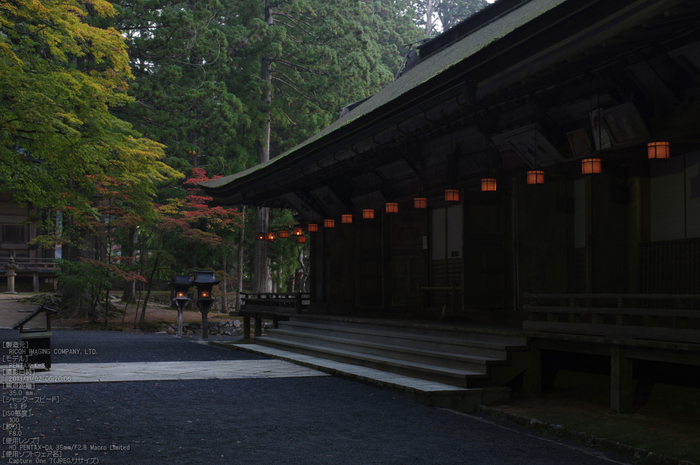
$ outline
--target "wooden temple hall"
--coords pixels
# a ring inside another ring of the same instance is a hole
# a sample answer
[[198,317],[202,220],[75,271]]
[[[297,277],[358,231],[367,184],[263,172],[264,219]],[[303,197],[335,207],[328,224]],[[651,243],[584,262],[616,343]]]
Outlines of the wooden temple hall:
[[[294,209],[311,244],[310,302],[257,342],[466,387],[508,387],[535,394],[563,371],[610,376],[611,409],[631,412],[635,390],[643,383],[699,385],[700,343],[700,0],[500,0],[418,48],[395,81],[368,99],[349,105],[337,121],[292,150],[247,171],[201,184],[218,204]],[[274,297],[258,300],[249,295],[241,313],[249,317],[274,316],[284,320],[284,309],[275,310]]]

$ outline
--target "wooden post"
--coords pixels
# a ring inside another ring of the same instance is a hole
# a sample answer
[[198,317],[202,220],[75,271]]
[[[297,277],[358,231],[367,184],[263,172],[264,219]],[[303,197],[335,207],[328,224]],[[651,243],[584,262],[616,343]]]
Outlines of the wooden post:
[[[302,301],[301,292],[296,292],[295,295],[295,311],[298,315],[302,313]],[[277,327],[276,325],[275,328]]]
[[249,315],[248,314],[244,314],[243,319],[243,339],[246,340],[250,340],[251,323],[251,319]]
[[614,344],[611,348],[611,387],[610,394],[611,410],[616,413],[632,413],[633,407],[634,386],[633,381],[633,372],[632,360],[624,356],[624,347]]
[[255,324],[254,336],[257,337],[261,337],[262,335],[262,318],[258,316],[255,316],[254,320]]

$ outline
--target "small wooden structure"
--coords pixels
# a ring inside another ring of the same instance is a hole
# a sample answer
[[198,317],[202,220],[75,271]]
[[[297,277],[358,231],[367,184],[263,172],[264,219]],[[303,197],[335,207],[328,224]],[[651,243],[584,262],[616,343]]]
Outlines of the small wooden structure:
[[230,312],[230,314],[243,316],[244,320],[244,339],[250,339],[250,318],[253,317],[255,322],[255,336],[261,336],[262,332],[262,318],[273,319],[273,327],[277,329],[279,320],[288,320],[290,315],[300,314],[308,310],[310,299],[310,293],[305,293],[297,292],[295,293],[241,293],[241,300],[242,304],[240,312]]
[[[36,310],[13,326],[13,329],[19,329],[21,341],[26,342],[23,346],[23,361],[25,369],[28,369],[32,363],[43,363],[46,369],[50,371],[51,365],[51,352],[50,341],[52,333],[51,330],[51,316],[58,312],[42,305],[36,309]],[[45,325],[40,328],[29,328],[25,329],[25,325],[42,314],[46,315]]]

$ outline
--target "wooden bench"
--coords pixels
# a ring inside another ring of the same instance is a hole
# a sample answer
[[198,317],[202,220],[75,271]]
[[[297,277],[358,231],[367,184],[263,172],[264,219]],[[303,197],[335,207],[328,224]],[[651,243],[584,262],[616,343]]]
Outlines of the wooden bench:
[[[700,311],[698,307],[700,295],[652,294],[526,294],[532,303],[523,307],[529,318],[523,322],[523,328],[533,347],[533,369],[526,381],[526,390],[536,395],[541,388],[539,384],[541,350],[545,349],[609,355],[611,359],[611,409],[616,412],[631,413],[633,396],[632,359],[639,359],[681,364],[700,365]],[[568,306],[538,304],[542,301],[560,303],[567,302]],[[658,306],[664,302],[673,304],[665,307]]]
[[231,315],[242,316],[244,320],[244,339],[250,339],[250,324],[251,318],[254,318],[255,326],[255,337],[262,336],[262,319],[271,319],[273,322],[273,327],[277,329],[279,320],[288,320],[291,315],[300,314],[308,310],[310,302],[310,294],[298,292],[294,293],[249,293],[245,292],[241,294],[241,309],[237,312],[230,312]]
[[[462,290],[462,286],[456,286],[454,283],[450,286],[420,286],[417,288],[418,292],[418,313],[420,314],[425,307],[426,298],[426,294],[432,291],[448,291],[450,295],[450,316],[457,316],[459,305],[457,298],[458,296],[458,292]],[[443,310],[442,318],[446,316],[447,304]]]

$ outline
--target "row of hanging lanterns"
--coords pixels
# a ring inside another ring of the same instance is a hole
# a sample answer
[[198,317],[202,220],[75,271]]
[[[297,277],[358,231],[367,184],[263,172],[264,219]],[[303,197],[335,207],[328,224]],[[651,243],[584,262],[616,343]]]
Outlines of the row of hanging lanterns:
[[[447,189],[445,192],[445,201],[459,201],[459,190],[455,189]],[[414,200],[414,208],[419,209],[423,209],[427,208],[427,197],[416,197]],[[366,208],[362,210],[362,219],[375,219],[375,209]],[[386,202],[386,213],[398,213],[398,202]],[[353,223],[353,214],[341,214],[341,224],[349,224]],[[268,233],[266,237],[264,233],[259,233],[258,240],[266,240],[270,241],[276,238],[275,233]],[[294,236],[298,236],[301,242],[305,242],[305,238],[302,231],[301,227],[294,227]],[[324,228],[330,229],[335,227],[336,219],[324,219]],[[319,223],[308,223],[307,228],[308,232],[319,232]],[[280,237],[289,237],[289,231],[280,231]]]
[[[647,145],[648,159],[670,159],[670,143],[666,141],[649,142]],[[603,171],[601,158],[594,157],[582,159],[582,175],[599,174]],[[531,185],[544,185],[545,174],[543,170],[536,169],[527,171],[526,184]],[[497,178],[481,178],[481,192],[497,192]],[[460,198],[460,191],[456,189],[445,189],[445,201],[452,202],[458,202]],[[427,209],[427,197],[417,197],[413,199],[414,209]],[[301,227],[294,227],[293,232],[299,243],[306,243],[306,238]],[[270,233],[258,233],[258,240],[274,241],[278,233],[272,232]],[[362,212],[362,219],[374,219],[376,210],[366,207]],[[386,213],[398,213],[398,202],[386,202]],[[353,214],[341,214],[341,224],[351,224],[353,220]],[[307,223],[308,232],[319,232],[319,223]],[[335,219],[324,219],[324,228],[335,228]],[[279,238],[289,238],[290,230],[280,230]]]
[[[647,143],[647,157],[649,160],[656,159],[670,159],[670,143],[667,141],[656,141]],[[601,158],[586,158],[582,160],[582,174],[600,174],[602,171],[602,162]]]
[[[656,159],[670,159],[670,143],[666,141],[657,141],[647,143],[647,155],[649,160]],[[601,158],[594,157],[590,158],[586,158],[581,161],[582,174],[586,175],[591,174],[600,174],[602,171],[602,162]],[[544,184],[545,173],[541,170],[531,170],[527,172],[527,185]],[[482,179],[482,191],[491,190],[495,190],[495,179],[493,185],[493,189],[485,188],[487,179]]]
[[[265,233],[261,232],[257,233],[257,239],[262,241],[266,241],[270,242],[276,240],[278,236],[281,238],[288,238],[292,237],[296,238],[298,243],[306,243],[306,236],[303,235],[303,228],[299,226],[295,226],[292,231],[285,229],[281,230],[278,232],[271,232]],[[316,230],[318,230],[318,225],[316,225]]]

